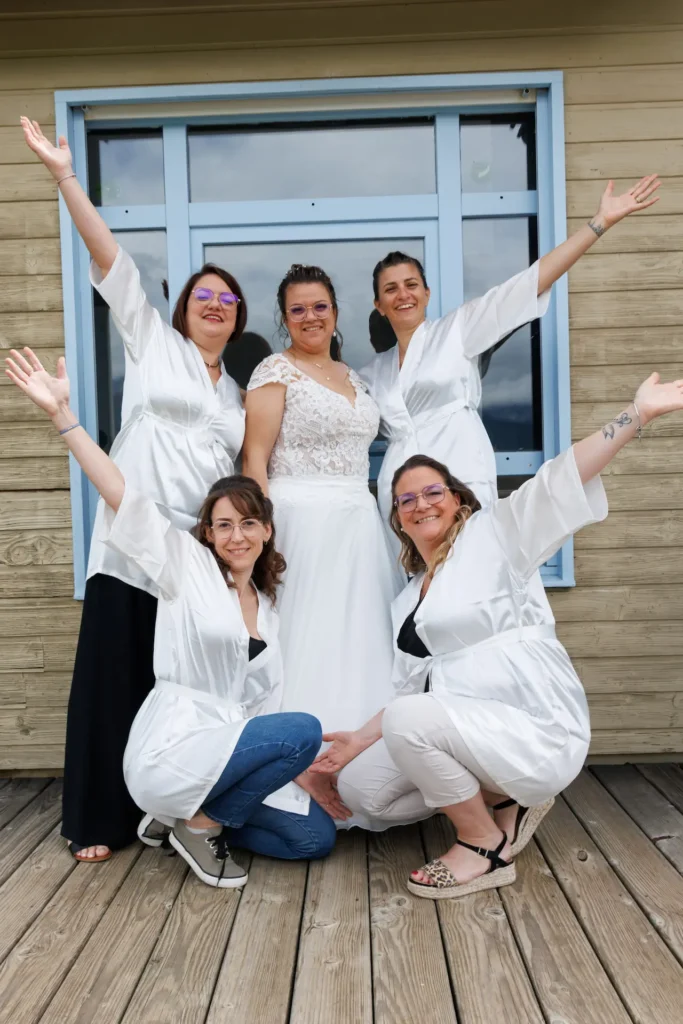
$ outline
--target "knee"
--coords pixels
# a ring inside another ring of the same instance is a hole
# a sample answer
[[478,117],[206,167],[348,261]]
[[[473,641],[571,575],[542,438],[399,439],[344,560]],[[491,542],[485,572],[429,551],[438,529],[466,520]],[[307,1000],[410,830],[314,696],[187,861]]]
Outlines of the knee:
[[296,845],[296,856],[301,859],[320,859],[328,855],[335,846],[337,833],[336,827],[333,819],[315,803],[312,801],[310,807],[306,829],[302,830]]
[[388,705],[383,715],[382,728],[383,737],[393,757],[395,751],[414,744],[418,737],[418,724],[422,717],[422,707],[424,700],[424,695],[420,694],[397,698]]
[[295,738],[297,747],[303,751],[309,751],[315,757],[322,743],[322,727],[318,719],[308,713],[298,712],[286,712],[291,737]]

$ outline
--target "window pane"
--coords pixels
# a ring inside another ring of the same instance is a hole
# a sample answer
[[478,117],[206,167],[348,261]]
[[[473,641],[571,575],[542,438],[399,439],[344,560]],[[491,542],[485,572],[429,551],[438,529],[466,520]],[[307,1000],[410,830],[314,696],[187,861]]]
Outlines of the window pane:
[[320,265],[332,278],[339,306],[338,326],[343,336],[343,359],[356,370],[366,364],[375,354],[369,340],[369,317],[373,310],[372,269],[391,250],[400,249],[424,261],[424,239],[379,238],[358,240],[245,244],[206,245],[203,258],[221,266],[236,276],[246,296],[248,307],[248,325],[244,340],[228,347],[228,368],[238,382],[245,383],[254,367],[271,351],[282,351],[288,336],[277,327],[279,320],[276,302],[277,287],[292,263]]
[[500,116],[461,118],[460,140],[461,148],[462,188],[464,192],[476,192],[536,190],[535,122],[533,113]]
[[163,168],[163,149],[161,132],[149,132],[121,131],[117,132],[92,132],[87,135],[88,152],[89,193],[94,205],[101,206],[163,204],[165,200]]
[[[123,390],[125,363],[123,342],[113,323],[109,308],[98,292],[94,291],[94,322],[96,361],[99,443],[107,452],[121,427]],[[166,320],[169,316],[168,300],[164,297],[163,284],[167,277],[166,231],[115,232],[116,240],[133,258],[140,272],[142,285],[150,301]]]
[[263,129],[193,130],[188,133],[191,202],[203,202],[240,200],[315,198],[433,193],[436,187],[434,128],[432,123],[395,123],[390,124],[334,125],[300,125]]
[[[480,368],[483,379],[482,417],[495,451],[539,451],[542,447],[542,427],[539,324],[535,322],[519,329],[502,344],[480,357]],[[536,218],[512,218],[468,219],[463,222],[464,278],[466,300],[482,295],[493,286],[501,283],[528,267],[536,258]]]

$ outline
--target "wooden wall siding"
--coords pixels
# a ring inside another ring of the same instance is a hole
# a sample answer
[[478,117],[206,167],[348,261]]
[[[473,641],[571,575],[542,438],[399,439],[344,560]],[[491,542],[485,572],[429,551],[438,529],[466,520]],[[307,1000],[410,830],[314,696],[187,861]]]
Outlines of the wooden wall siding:
[[[297,13],[284,13],[288,0],[271,0],[267,17],[231,4],[229,41],[221,36],[223,22],[212,23],[211,45],[194,43],[191,14],[157,16],[128,11],[134,0],[122,0],[114,13],[104,0],[70,0],[69,9],[85,13],[45,21],[0,15],[0,49],[31,43],[32,53],[0,59],[0,283],[0,358],[11,345],[34,344],[52,367],[63,346],[57,205],[53,183],[23,146],[16,127],[22,113],[52,125],[54,88],[336,76],[561,68],[565,70],[567,195],[570,231],[593,213],[606,176],[613,175],[617,189],[653,169],[664,175],[662,199],[653,210],[608,234],[570,276],[571,374],[574,438],[601,426],[632,397],[634,388],[652,367],[681,376],[683,342],[683,8],[679,5],[649,5],[647,26],[639,6],[627,3],[612,20],[610,4],[571,5],[572,29],[565,5],[462,2],[401,4],[364,0],[328,5],[321,20],[312,4],[297,2]],[[612,514],[606,523],[583,532],[576,540],[576,589],[550,595],[562,636],[588,691],[594,723],[594,755],[683,755],[683,423],[680,419],[654,424],[618,458],[604,478]],[[57,770],[61,765],[65,710],[80,612],[72,597],[68,461],[37,413],[0,378],[0,770]],[[25,13],[58,9],[57,0],[16,1]],[[148,0],[145,10],[174,8],[181,0]],[[495,6],[498,36],[486,38]],[[299,45],[310,32],[318,33],[317,45]],[[136,53],[127,46],[134,15]],[[611,20],[625,26],[618,32],[602,26]],[[267,46],[251,35],[268,31]]]

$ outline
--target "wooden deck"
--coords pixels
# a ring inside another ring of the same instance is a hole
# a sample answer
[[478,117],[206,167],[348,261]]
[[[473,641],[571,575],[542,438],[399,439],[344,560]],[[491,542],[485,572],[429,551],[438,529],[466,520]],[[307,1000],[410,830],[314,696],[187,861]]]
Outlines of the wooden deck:
[[566,792],[518,862],[518,882],[510,888],[438,905],[410,897],[403,882],[411,869],[446,848],[448,822],[440,816],[420,828],[398,828],[378,835],[342,834],[335,852],[325,861],[306,864],[251,858],[249,883],[242,892],[212,890],[196,880],[179,857],[135,845],[102,865],[75,865],[59,835],[60,782],[34,779],[0,782],[0,1024],[119,1024],[372,1024],[681,1024],[683,1013],[683,768],[670,766],[593,767]]

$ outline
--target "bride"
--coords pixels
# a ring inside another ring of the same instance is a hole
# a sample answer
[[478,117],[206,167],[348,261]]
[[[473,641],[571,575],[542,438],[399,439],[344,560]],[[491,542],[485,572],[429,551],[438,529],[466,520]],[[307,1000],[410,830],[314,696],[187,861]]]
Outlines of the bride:
[[279,600],[285,681],[283,709],[307,711],[320,719],[324,731],[357,729],[389,700],[393,656],[390,605],[401,586],[398,568],[394,569],[376,504],[368,488],[368,447],[378,432],[379,412],[360,377],[339,359],[338,308],[333,283],[319,267],[293,265],[278,288],[278,307],[291,343],[284,353],[271,355],[257,367],[248,386],[243,472],[257,480],[273,500],[279,547],[289,565]]

